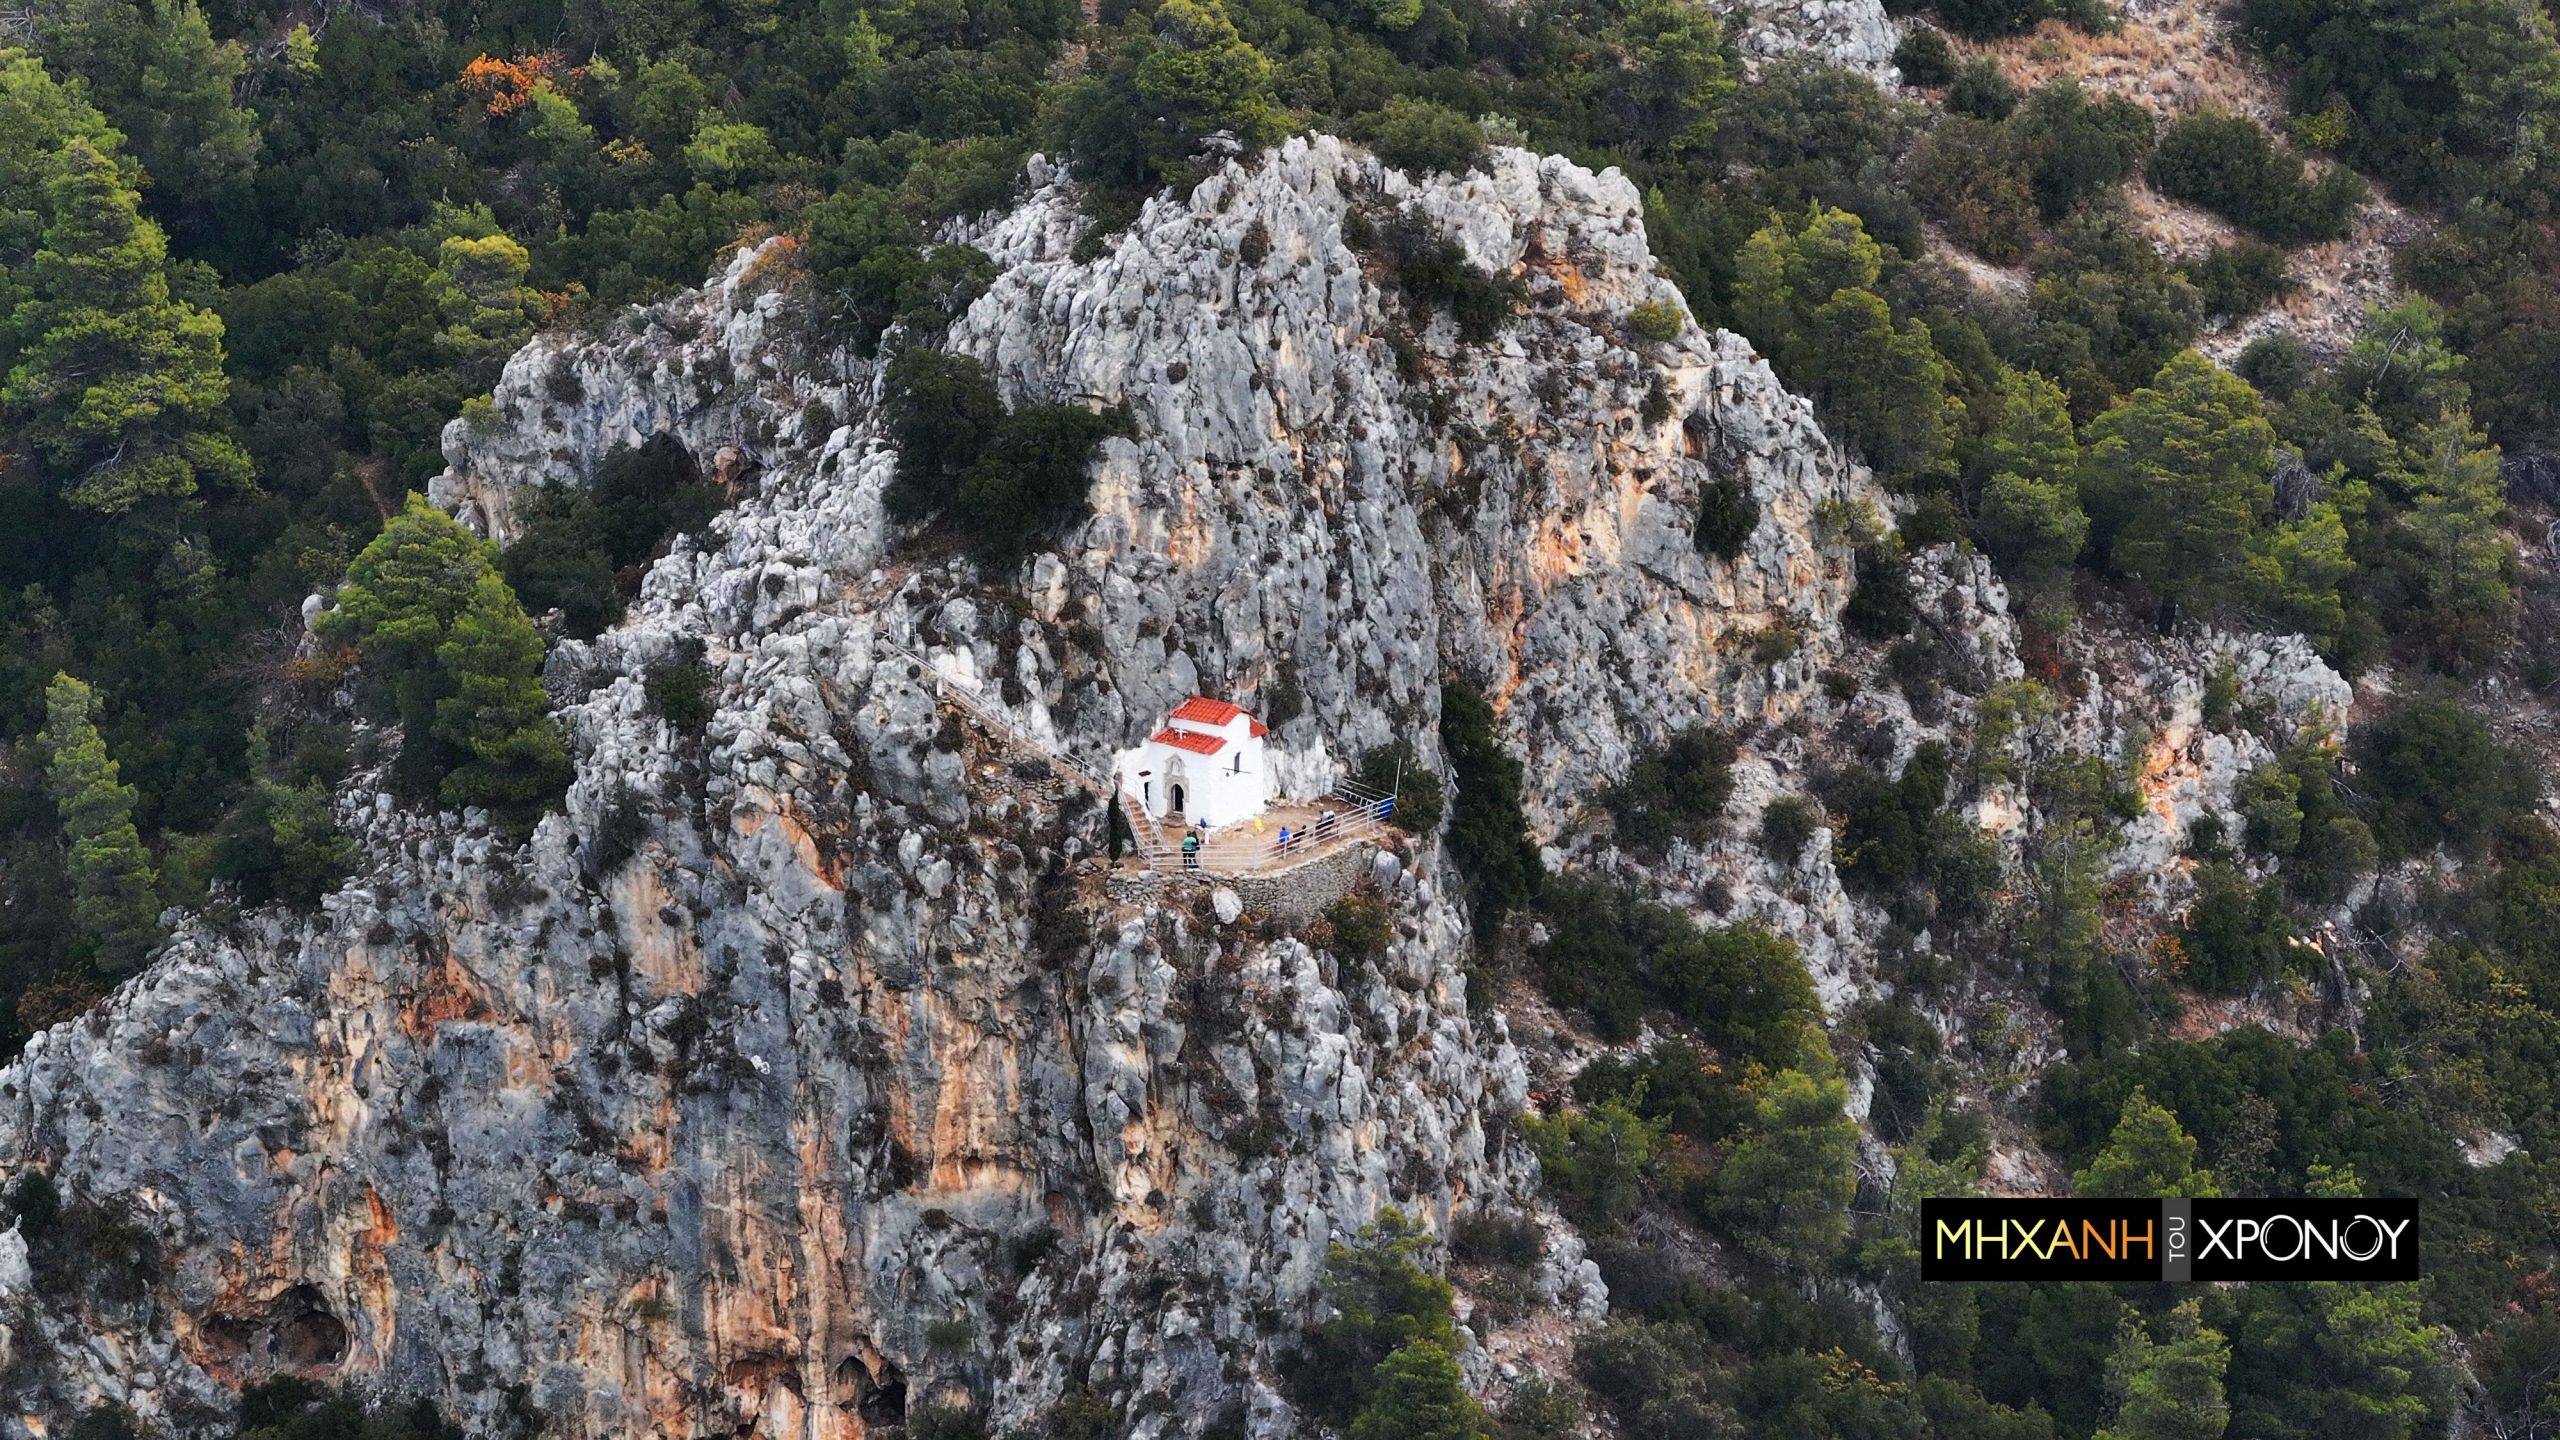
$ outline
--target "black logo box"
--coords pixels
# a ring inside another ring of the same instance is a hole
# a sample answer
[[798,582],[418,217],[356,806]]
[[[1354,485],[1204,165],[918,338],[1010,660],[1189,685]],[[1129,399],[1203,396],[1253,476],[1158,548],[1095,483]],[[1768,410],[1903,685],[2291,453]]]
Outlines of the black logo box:
[[2420,1277],[2418,1203],[2415,1199],[2233,1199],[1947,1198],[1921,1201],[1921,1278],[1948,1281],[2159,1281],[2414,1280]]

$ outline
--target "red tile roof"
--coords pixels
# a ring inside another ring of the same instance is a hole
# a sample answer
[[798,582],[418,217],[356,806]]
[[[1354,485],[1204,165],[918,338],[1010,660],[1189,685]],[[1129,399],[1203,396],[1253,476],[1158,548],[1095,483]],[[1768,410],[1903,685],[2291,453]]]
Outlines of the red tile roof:
[[1230,703],[1194,695],[1171,712],[1169,718],[1216,726],[1224,726],[1243,713],[1240,707]]
[[1182,731],[1167,727],[1151,737],[1154,742],[1166,744],[1202,755],[1217,754],[1226,744],[1225,738],[1194,732]]
[[1267,726],[1256,719],[1251,721],[1249,734],[1257,738],[1266,736],[1268,732]]

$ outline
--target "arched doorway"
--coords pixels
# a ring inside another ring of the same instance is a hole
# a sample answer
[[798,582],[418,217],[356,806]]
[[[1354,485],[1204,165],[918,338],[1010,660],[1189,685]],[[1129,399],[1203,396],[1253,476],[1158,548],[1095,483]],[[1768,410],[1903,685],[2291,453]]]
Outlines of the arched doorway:
[[1185,788],[1181,783],[1175,783],[1170,786],[1170,814],[1187,815]]

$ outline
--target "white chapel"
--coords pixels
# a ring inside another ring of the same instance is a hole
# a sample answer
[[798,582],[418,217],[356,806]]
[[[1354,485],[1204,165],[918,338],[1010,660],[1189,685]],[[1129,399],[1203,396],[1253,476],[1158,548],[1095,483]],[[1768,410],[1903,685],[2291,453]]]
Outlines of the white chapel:
[[1251,819],[1263,812],[1271,797],[1265,754],[1266,725],[1236,705],[1195,695],[1171,711],[1162,727],[1143,744],[1115,755],[1114,774],[1122,793],[1136,801],[1146,815],[1213,828]]

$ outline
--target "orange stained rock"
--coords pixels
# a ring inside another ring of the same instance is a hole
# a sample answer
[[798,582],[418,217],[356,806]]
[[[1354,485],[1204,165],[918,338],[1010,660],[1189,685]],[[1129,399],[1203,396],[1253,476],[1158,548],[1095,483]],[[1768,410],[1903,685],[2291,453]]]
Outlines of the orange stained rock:
[[696,993],[700,988],[699,958],[692,943],[688,917],[669,922],[659,916],[674,900],[654,866],[638,864],[625,867],[609,884],[608,893],[617,931],[629,956],[632,973],[648,993],[659,996]]
[[778,827],[803,867],[829,887],[840,891],[843,887],[843,864],[825,856],[808,826],[797,813],[797,804],[789,794],[777,795],[758,793],[758,805],[739,811],[733,821],[741,837],[757,834],[769,820]]
[[928,1184],[937,1190],[1023,1192],[1032,1177],[1007,1155],[1016,1146],[1015,1117],[1020,1113],[1019,1076],[1010,1045],[967,1024],[955,1026],[937,1023],[928,1037],[938,1077],[929,1152],[918,1155],[927,1164]]
[[397,1291],[388,1265],[387,1248],[398,1239],[399,1229],[391,1209],[371,1183],[364,1184],[365,1217],[363,1227],[352,1234],[347,1249],[346,1266],[357,1302],[365,1312],[366,1323],[347,1325],[351,1359],[359,1346],[378,1359],[392,1353],[397,1327]]
[[[1165,559],[1177,568],[1196,568],[1205,561],[1213,547],[1210,528],[1201,518],[1199,486],[1182,486],[1177,489],[1178,514],[1168,523],[1165,544]],[[1202,476],[1205,485],[1211,477]]]
[[1529,556],[1531,571],[1540,587],[1551,587],[1567,579],[1582,575],[1584,568],[1584,541],[1579,528],[1569,516],[1556,516],[1543,522],[1532,542]]
[[1585,303],[1589,294],[1589,281],[1578,265],[1569,259],[1556,258],[1545,261],[1544,269],[1558,284],[1566,301],[1571,304],[1579,305]]
[[2168,731],[2154,736],[2145,749],[2141,771],[2136,783],[2147,807],[2175,830],[2177,825],[2173,789],[2176,778],[2193,768],[2186,763],[2182,745],[2172,745]]
[[400,1232],[394,1213],[375,1187],[367,1181],[364,1186],[368,1223],[358,1238],[360,1243],[376,1251],[386,1248],[397,1241]]
[[412,1040],[424,1045],[443,1024],[458,1020],[486,1022],[495,1018],[474,977],[448,947],[431,966],[423,967],[418,983],[399,992],[397,1017],[401,1030]]

